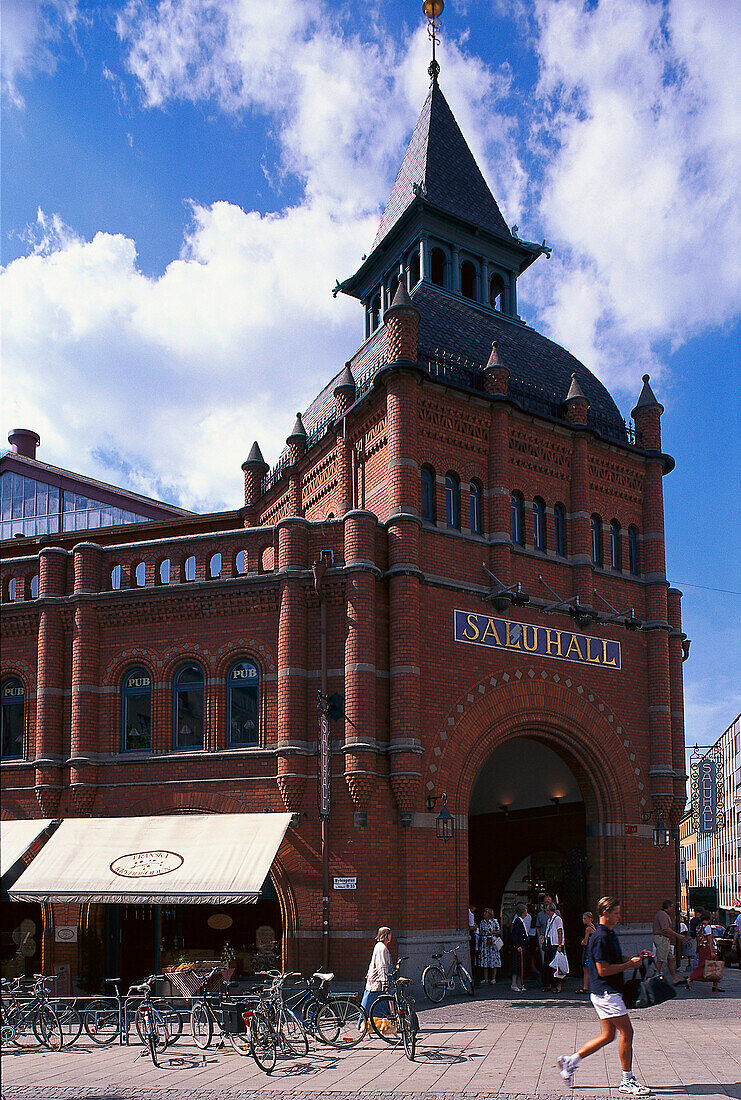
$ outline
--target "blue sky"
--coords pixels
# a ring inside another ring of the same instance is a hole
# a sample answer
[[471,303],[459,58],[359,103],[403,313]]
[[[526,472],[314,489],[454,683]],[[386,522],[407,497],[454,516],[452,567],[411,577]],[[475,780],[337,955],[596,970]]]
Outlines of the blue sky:
[[[199,510],[239,505],[242,461],[256,436],[269,462],[276,458],[296,414],[360,344],[362,320],[357,302],[331,298],[331,286],[354,270],[371,241],[427,87],[428,44],[418,4],[409,0],[364,5],[298,0],[135,0],[131,3],[76,0],[5,0],[3,33],[2,293],[4,366],[2,431],[25,425],[41,432],[43,459]],[[646,370],[665,409],[663,442],[678,466],[665,481],[669,578],[684,591],[685,628],[694,641],[686,667],[687,743],[709,744],[741,710],[739,403],[741,264],[739,74],[727,59],[741,41],[741,7],[733,0],[591,0],[447,0],[440,38],[441,85],[508,221],[529,239],[547,239],[554,249],[520,280],[520,310],[527,321],[571,350],[602,378],[628,416]]]

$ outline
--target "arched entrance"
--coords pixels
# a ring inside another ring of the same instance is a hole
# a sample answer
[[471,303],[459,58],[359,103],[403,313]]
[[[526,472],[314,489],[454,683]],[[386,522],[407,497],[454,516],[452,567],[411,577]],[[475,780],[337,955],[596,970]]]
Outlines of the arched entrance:
[[577,964],[579,930],[588,895],[587,808],[591,793],[583,773],[578,779],[563,754],[534,734],[510,737],[495,748],[481,766],[472,787],[468,811],[469,891],[474,907],[493,906],[505,926],[510,923],[516,903],[525,902],[534,916],[546,892],[556,898],[565,923],[567,944]]

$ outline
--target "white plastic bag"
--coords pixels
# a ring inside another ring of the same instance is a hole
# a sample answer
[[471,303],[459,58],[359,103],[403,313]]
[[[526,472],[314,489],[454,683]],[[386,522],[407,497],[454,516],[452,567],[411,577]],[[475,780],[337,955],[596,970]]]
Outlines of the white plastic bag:
[[549,965],[554,971],[554,977],[559,980],[565,978],[569,973],[569,967],[568,960],[564,952],[558,950],[553,959]]

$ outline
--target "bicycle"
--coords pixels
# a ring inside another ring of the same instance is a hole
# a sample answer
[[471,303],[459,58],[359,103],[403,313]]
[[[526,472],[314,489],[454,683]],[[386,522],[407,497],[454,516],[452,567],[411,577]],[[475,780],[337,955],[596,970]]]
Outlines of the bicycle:
[[[120,1045],[128,1044],[131,1022],[135,1021],[139,1000],[131,995],[135,988],[131,986],[125,998],[121,996],[119,987],[120,977],[105,979],[106,984],[113,984],[115,994],[91,1002],[84,1011],[83,1022],[86,1033],[93,1042],[100,1046],[111,1045],[118,1037]],[[163,1018],[168,1031],[168,1045],[172,1045],[180,1038],[182,1031],[182,1019],[179,1012],[167,1002],[157,998],[153,1003]]]
[[8,1008],[4,1009],[1,1032],[4,1042],[8,1041],[20,1048],[26,1048],[34,1044],[31,1036],[40,1044],[51,1050],[61,1050],[64,1044],[64,1037],[58,1016],[47,1000],[47,983],[53,983],[54,978],[35,974],[32,990],[24,989],[24,979],[20,978],[4,984],[2,992],[11,1002]]
[[[203,977],[200,987],[193,995],[193,1001],[190,1012],[190,1023],[193,1040],[199,1048],[206,1049],[210,1046],[215,1030],[219,1031],[219,1045],[223,1047],[225,1038],[231,1039],[232,1034],[239,1034],[239,1029],[230,1025],[233,1017],[229,1016],[230,1026],[225,1028],[225,1011],[241,1008],[236,1002],[225,1002],[222,993],[207,995],[206,988],[213,977],[221,970],[220,965]],[[224,983],[225,990],[233,983]],[[246,1003],[243,1012],[247,1009]]]
[[249,1010],[248,1050],[260,1069],[269,1074],[276,1065],[278,1050],[293,1056],[305,1056],[309,1049],[308,1037],[303,1023],[293,1010],[284,1003],[283,988],[288,978],[301,977],[297,972],[282,974],[269,973],[261,975],[270,978],[270,983],[258,997],[256,1005]]
[[354,994],[332,993],[329,986],[334,977],[333,973],[315,972],[310,979],[304,979],[285,996],[288,1004],[301,1019],[305,1028],[321,1043],[338,1047],[352,1047],[361,1042],[368,1030],[368,1017]]
[[167,1048],[169,1040],[167,1026],[163,1017],[153,1004],[151,997],[151,987],[154,981],[162,979],[163,975],[151,975],[140,984],[131,986],[129,992],[143,993],[143,999],[136,1009],[135,1018],[136,1029],[149,1053],[154,1066],[158,1067],[157,1055]]
[[474,983],[471,975],[459,959],[457,948],[453,947],[431,956],[436,960],[441,960],[445,954],[453,955],[449,967],[434,963],[426,967],[422,975],[422,983],[425,994],[432,1003],[439,1003],[444,998],[446,991],[454,989],[456,978],[463,992],[470,996],[474,996]]
[[401,963],[407,960],[402,957],[389,977],[389,992],[380,994],[370,1007],[369,1017],[371,1027],[375,1035],[390,1045],[397,1045],[403,1043],[407,1058],[411,1061],[415,1060],[417,1038],[419,1031],[419,1023],[414,1001],[410,994],[411,979],[401,976],[399,972]]

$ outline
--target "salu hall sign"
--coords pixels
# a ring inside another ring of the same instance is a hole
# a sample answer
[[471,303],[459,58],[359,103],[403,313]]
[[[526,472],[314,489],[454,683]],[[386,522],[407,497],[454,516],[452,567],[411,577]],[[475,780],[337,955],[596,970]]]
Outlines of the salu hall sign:
[[454,612],[454,636],[456,641],[510,651],[526,652],[543,657],[559,659],[621,670],[621,647],[619,642],[543,626],[519,623],[482,614],[456,610]]

